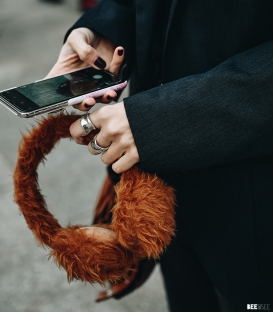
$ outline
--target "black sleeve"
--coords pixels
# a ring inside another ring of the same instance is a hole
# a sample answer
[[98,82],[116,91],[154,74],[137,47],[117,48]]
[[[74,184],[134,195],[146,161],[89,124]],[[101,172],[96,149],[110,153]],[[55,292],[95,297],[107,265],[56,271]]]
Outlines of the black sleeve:
[[113,42],[117,46],[123,46],[125,49],[125,62],[128,64],[132,64],[135,58],[135,8],[132,0],[100,0],[98,4],[84,14],[68,31],[65,37],[65,41],[71,32],[75,28],[85,27],[94,31],[104,36]]
[[203,74],[189,76],[124,99],[126,111],[139,153],[142,168],[147,171],[162,173],[173,173],[191,170],[273,153],[273,42],[269,42],[232,57],[211,70]]

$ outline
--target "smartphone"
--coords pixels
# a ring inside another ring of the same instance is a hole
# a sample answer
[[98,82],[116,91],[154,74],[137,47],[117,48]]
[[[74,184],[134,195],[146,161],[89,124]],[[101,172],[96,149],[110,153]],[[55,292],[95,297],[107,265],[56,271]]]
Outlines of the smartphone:
[[68,106],[80,103],[87,97],[99,97],[105,94],[106,91],[111,90],[118,91],[126,87],[127,81],[122,80],[122,78],[107,71],[94,69],[94,68],[90,67],[62,75],[38,81],[22,86],[0,91],[0,103],[2,104],[12,112],[18,116],[27,118],[39,115],[44,113],[48,113],[56,111]]

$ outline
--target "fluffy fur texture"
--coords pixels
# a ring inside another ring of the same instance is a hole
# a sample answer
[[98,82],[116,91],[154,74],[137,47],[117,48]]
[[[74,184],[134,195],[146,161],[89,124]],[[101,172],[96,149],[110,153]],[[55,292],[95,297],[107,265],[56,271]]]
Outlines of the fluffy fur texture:
[[[45,156],[49,153],[59,139],[70,137],[69,126],[81,116],[61,114],[55,117],[51,116],[44,120],[26,136],[23,137],[19,150],[18,162],[14,174],[15,200],[21,210],[29,227],[33,232],[39,242],[51,248],[50,256],[54,258],[57,264],[66,270],[69,280],[78,279],[83,281],[103,283],[108,280],[117,281],[127,276],[133,264],[145,257],[158,258],[169,243],[174,232],[174,190],[165,184],[158,177],[141,172],[136,166],[122,174],[121,180],[115,188],[116,194],[116,203],[112,211],[112,225],[96,225],[101,227],[105,227],[115,231],[117,239],[103,241],[94,236],[88,236],[85,231],[79,230],[80,226],[69,226],[64,229],[47,209],[44,198],[41,194],[38,183],[37,168],[40,162],[45,160]],[[94,132],[87,137],[87,141],[91,140]]]
[[167,185],[155,175],[151,175],[143,172],[139,172],[138,167],[134,167],[122,175],[120,183],[115,187],[116,195],[116,203],[113,209],[112,227],[116,234],[118,240],[122,246],[129,250],[132,250],[135,256],[139,258],[149,257],[158,258],[164,249],[170,242],[171,237],[174,233],[174,196],[173,189]]

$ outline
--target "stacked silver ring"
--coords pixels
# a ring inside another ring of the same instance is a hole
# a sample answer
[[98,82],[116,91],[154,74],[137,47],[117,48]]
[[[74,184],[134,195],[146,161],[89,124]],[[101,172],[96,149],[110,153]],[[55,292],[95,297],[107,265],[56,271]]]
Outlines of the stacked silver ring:
[[96,128],[91,121],[89,117],[89,114],[84,114],[86,115],[81,116],[81,120],[80,121],[82,128],[85,132],[85,133],[89,134],[91,131],[96,130]]
[[93,150],[97,152],[98,154],[102,154],[103,153],[109,149],[109,145],[108,147],[102,147],[98,145],[96,139],[97,139],[97,135],[96,134],[92,140],[91,140],[90,144]]

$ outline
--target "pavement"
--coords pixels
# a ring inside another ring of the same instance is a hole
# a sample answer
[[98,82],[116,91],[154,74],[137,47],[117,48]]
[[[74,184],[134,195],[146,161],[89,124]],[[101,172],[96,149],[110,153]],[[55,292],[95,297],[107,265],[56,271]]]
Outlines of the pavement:
[[[58,268],[52,261],[47,260],[48,251],[39,246],[32,233],[27,227],[25,221],[13,199],[13,182],[12,177],[17,157],[17,149],[21,136],[21,132],[25,133],[34,124],[36,120],[19,118],[0,105],[0,272],[0,312],[68,312],[72,311],[87,312],[167,312],[168,310],[159,267],[156,269],[146,284],[132,294],[121,300],[112,299],[102,303],[95,303],[95,299],[101,287],[80,282],[67,283],[66,273]],[[0,90],[29,83],[44,77],[50,69],[56,60],[62,44],[64,35],[67,30],[77,19],[81,14],[76,0],[64,0],[59,4],[49,3],[37,0],[1,0],[0,21]],[[85,147],[77,146],[73,141],[63,140],[49,156],[45,166],[39,166],[39,181],[50,211],[54,214],[63,226],[69,223],[87,225],[91,223],[94,204],[105,175],[105,167],[98,157],[90,156]]]

